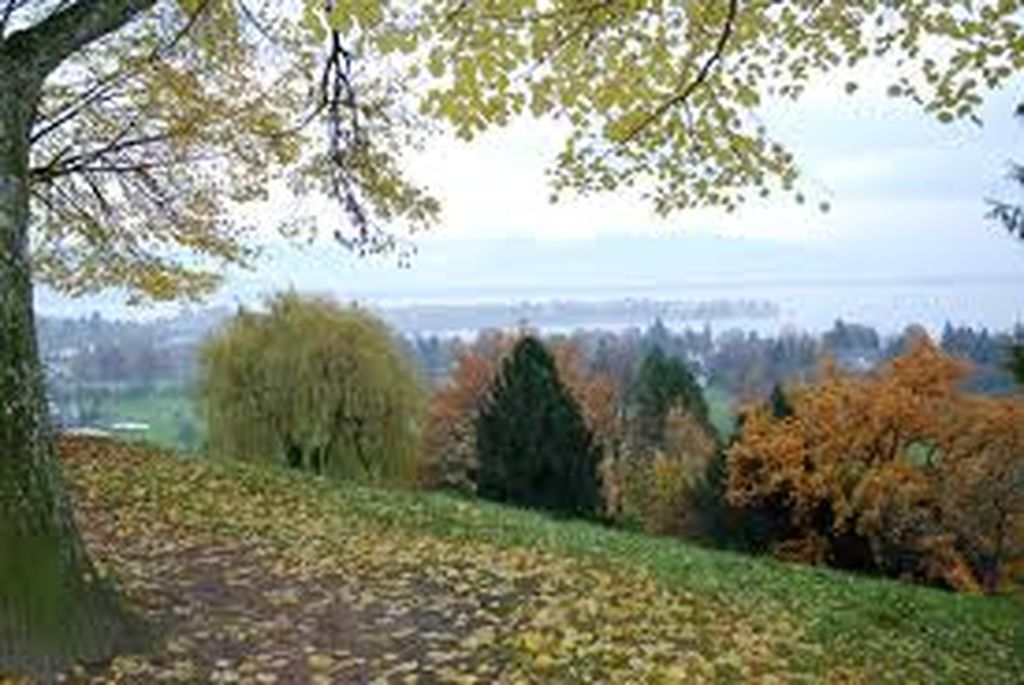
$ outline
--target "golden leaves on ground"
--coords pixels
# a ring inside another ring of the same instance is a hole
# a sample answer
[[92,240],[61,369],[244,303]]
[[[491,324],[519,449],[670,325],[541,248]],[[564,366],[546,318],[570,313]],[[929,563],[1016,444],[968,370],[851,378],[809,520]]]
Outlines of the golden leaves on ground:
[[380,517],[352,516],[343,498],[359,496],[359,489],[335,488],[315,480],[239,466],[221,466],[151,454],[109,443],[78,440],[65,445],[65,465],[74,487],[83,531],[93,554],[126,593],[132,605],[163,631],[151,654],[121,656],[102,670],[70,678],[100,682],[199,682],[263,684],[297,682],[690,682],[787,678],[788,658],[802,650],[799,631],[781,615],[773,626],[754,622],[714,599],[669,591],[641,572],[547,554],[523,547],[499,548],[479,539],[440,538]]

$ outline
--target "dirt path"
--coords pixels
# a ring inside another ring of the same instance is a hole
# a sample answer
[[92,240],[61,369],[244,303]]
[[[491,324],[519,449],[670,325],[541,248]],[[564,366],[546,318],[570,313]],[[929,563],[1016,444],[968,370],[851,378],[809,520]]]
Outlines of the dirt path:
[[135,605],[158,630],[157,648],[151,655],[120,658],[108,667],[71,679],[98,682],[114,679],[127,683],[174,682],[255,683],[416,682],[458,681],[458,674],[476,673],[480,682],[499,673],[500,661],[482,662],[464,649],[464,642],[490,628],[492,632],[501,624],[500,610],[511,598],[460,593],[445,576],[423,572],[379,577],[371,585],[342,575],[293,572],[275,546],[215,537],[194,540],[188,547],[168,546],[148,535],[120,535],[116,517],[94,509],[83,515],[88,543],[98,558],[112,558],[102,551],[116,549],[118,580]]
[[64,444],[64,459],[82,530],[94,558],[116,580],[131,604],[160,630],[149,654],[121,656],[99,669],[71,673],[70,682],[289,683],[696,682],[779,681],[800,646],[800,631],[773,613],[773,626],[757,625],[714,600],[666,590],[643,573],[542,553],[528,547],[498,547],[488,543],[486,529],[461,539],[430,536],[386,509],[415,502],[410,498],[390,498],[254,469],[219,467],[97,441],[79,440]]

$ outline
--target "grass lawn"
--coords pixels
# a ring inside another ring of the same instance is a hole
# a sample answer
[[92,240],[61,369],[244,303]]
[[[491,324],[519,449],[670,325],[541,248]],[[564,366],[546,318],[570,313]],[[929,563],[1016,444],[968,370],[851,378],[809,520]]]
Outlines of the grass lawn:
[[735,399],[728,391],[718,386],[711,385],[703,390],[709,411],[709,419],[723,440],[729,439],[735,429],[736,417]]
[[87,543],[107,574],[116,578],[135,608],[164,630],[149,653],[125,656],[98,670],[72,674],[131,682],[366,682],[591,682],[644,683],[706,682],[1020,683],[1024,678],[1024,606],[1009,598],[979,598],[698,548],[687,544],[451,497],[338,484],[287,471],[177,458],[107,441],[66,440],[62,452]]
[[179,386],[170,386],[143,391],[113,393],[104,398],[100,405],[100,422],[104,428],[109,428],[111,424],[124,422],[149,424],[149,429],[145,431],[115,432],[126,440],[142,440],[163,447],[183,452],[193,452],[201,445],[203,429],[197,415],[196,402],[190,390]]

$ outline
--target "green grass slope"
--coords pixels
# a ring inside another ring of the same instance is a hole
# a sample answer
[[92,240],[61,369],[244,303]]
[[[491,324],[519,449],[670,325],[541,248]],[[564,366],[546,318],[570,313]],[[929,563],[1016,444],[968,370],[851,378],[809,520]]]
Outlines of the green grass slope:
[[93,553],[138,610],[163,629],[150,654],[121,657],[100,673],[80,674],[127,682],[358,682],[382,678],[384,682],[951,682],[1024,683],[1024,607],[1009,598],[977,598],[707,550],[681,543],[440,495],[379,490],[242,465],[183,460],[110,443],[77,440],[64,445],[65,468],[74,488],[82,528]]

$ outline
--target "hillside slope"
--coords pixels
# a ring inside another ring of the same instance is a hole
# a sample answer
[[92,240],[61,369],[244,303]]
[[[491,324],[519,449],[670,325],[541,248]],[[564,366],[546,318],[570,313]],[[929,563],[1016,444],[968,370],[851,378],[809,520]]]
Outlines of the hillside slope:
[[74,490],[82,528],[95,557],[157,629],[151,654],[121,657],[97,671],[74,673],[72,680],[95,678],[126,682],[463,682],[968,682],[1007,683],[1024,681],[1024,611],[1010,600],[973,598],[716,552],[579,523],[557,522],[536,514],[438,496],[376,490],[242,466],[186,460],[108,442],[77,439],[62,445],[65,468]]

